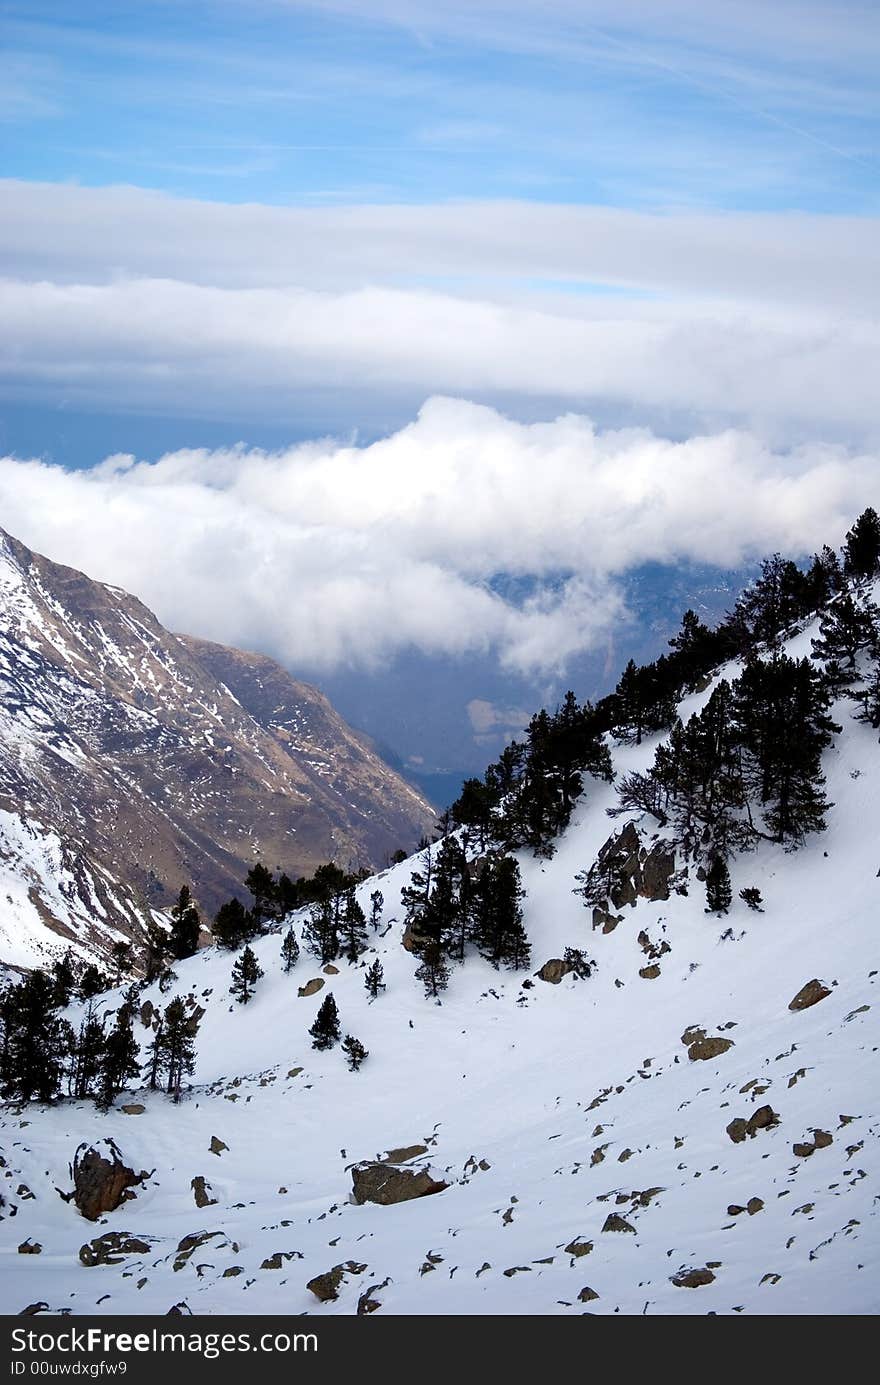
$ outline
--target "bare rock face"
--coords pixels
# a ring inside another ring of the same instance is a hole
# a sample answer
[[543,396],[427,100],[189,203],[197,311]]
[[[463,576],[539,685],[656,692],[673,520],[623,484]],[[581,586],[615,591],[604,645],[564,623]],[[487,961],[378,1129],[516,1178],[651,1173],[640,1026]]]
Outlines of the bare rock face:
[[395,1148],[386,1152],[382,1162],[397,1164],[405,1163],[426,1153],[428,1147],[424,1144],[414,1144],[409,1146]]
[[789,1003],[788,1010],[796,1012],[811,1007],[831,994],[831,990],[815,977],[802,987]]
[[148,1254],[151,1248],[150,1242],[129,1232],[116,1231],[107,1233],[82,1246],[79,1252],[79,1259],[84,1266],[91,1267],[104,1264],[120,1264],[127,1255]]
[[358,1205],[368,1202],[380,1205],[390,1205],[442,1192],[448,1185],[433,1178],[427,1169],[404,1169],[385,1162],[372,1162],[352,1168],[353,1194],[354,1200]]
[[659,839],[648,848],[642,842],[635,824],[629,821],[619,832],[610,836],[600,849],[597,862],[610,882],[609,892],[604,904],[598,902],[599,918],[594,910],[593,927],[600,920],[603,924],[614,917],[612,910],[619,910],[628,905],[634,905],[639,898],[655,901],[667,900],[676,884],[675,848],[673,843]]
[[74,1157],[73,1170],[74,1191],[73,1200],[81,1214],[90,1221],[95,1221],[103,1214],[114,1210],[123,1202],[135,1196],[132,1189],[150,1176],[145,1170],[137,1173],[125,1164],[120,1151],[113,1140],[108,1138],[93,1145],[83,1144],[79,1146]]

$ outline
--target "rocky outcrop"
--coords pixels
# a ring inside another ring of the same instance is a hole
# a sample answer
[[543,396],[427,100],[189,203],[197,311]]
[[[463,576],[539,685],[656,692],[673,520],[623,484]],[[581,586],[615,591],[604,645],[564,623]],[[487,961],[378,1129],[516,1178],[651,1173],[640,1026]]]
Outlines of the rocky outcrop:
[[589,874],[590,899],[594,906],[593,926],[604,925],[614,917],[611,911],[635,904],[638,898],[654,901],[667,900],[676,884],[674,843],[660,839],[647,848],[642,842],[635,824],[631,822],[608,838],[599,851],[596,863]]
[[793,1152],[797,1157],[804,1158],[811,1157],[819,1149],[829,1147],[833,1142],[833,1137],[830,1132],[814,1128],[812,1141],[797,1142],[793,1146]]
[[114,1210],[136,1195],[131,1190],[150,1176],[145,1170],[137,1173],[125,1163],[114,1140],[107,1138],[94,1145],[82,1144],[76,1151],[72,1171],[74,1185],[73,1200],[83,1217],[94,1222],[103,1214]]
[[759,1130],[772,1128],[779,1124],[779,1117],[769,1105],[764,1105],[756,1110],[750,1118],[736,1118],[727,1125],[726,1130],[731,1140],[735,1143],[741,1142],[747,1138],[754,1138]]
[[551,958],[534,974],[543,981],[555,985],[560,983],[564,977],[574,969],[570,963],[558,958]]
[[319,992],[326,984],[324,978],[314,978],[298,989],[298,996],[301,998],[307,998],[312,996]]
[[333,1301],[337,1299],[344,1279],[347,1274],[361,1274],[367,1269],[367,1265],[349,1261],[335,1266],[329,1271],[315,1277],[307,1283],[306,1287],[322,1302]]
[[383,1162],[372,1162],[356,1166],[352,1169],[353,1201],[358,1204],[369,1202],[381,1205],[390,1205],[442,1192],[448,1186],[446,1182],[433,1178],[427,1169],[407,1169]]
[[684,1270],[671,1277],[671,1283],[677,1287],[698,1288],[714,1282],[715,1276],[711,1269],[704,1267]]
[[708,1037],[703,1029],[691,1026],[683,1034],[681,1040],[688,1050],[688,1058],[692,1061],[706,1061],[714,1058],[728,1051],[733,1045],[733,1041],[719,1036]]
[[122,1262],[126,1256],[150,1253],[151,1241],[126,1231],[113,1231],[96,1238],[81,1247],[79,1253],[80,1262],[87,1268],[105,1264],[117,1264]]
[[788,1010],[796,1012],[811,1007],[831,994],[831,990],[818,979],[814,978],[802,987],[789,1003]]

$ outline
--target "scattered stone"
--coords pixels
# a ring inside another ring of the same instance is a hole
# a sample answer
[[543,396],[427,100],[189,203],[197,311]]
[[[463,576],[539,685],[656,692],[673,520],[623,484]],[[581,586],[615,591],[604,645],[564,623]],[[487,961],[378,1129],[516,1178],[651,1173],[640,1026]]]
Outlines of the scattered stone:
[[581,1302],[587,1302],[597,1300],[599,1297],[598,1293],[588,1286],[584,1286],[578,1295],[578,1300]]
[[287,1078],[294,1078],[303,1072],[304,1070],[302,1066],[297,1066],[287,1071]]
[[139,1103],[124,1104],[119,1108],[121,1112],[127,1115],[134,1116],[139,1115],[144,1113],[146,1109],[144,1105]]
[[305,998],[315,995],[324,987],[325,983],[324,978],[315,978],[306,983],[306,985],[298,988],[298,997]]
[[389,1162],[370,1162],[352,1168],[353,1196],[356,1204],[370,1202],[380,1205],[389,1205],[442,1192],[448,1185],[443,1181],[434,1179],[426,1168],[415,1170],[399,1168]]
[[18,1254],[40,1254],[42,1251],[42,1245],[38,1242],[31,1242],[29,1238],[18,1246]]
[[630,1222],[616,1213],[612,1213],[607,1217],[602,1229],[603,1232],[624,1232],[635,1233],[636,1229]]
[[654,963],[639,969],[639,976],[644,979],[656,979],[660,976],[661,972],[659,965]]
[[144,1254],[150,1253],[151,1243],[125,1231],[113,1231],[96,1238],[81,1247],[79,1253],[80,1262],[85,1266],[90,1267],[105,1264],[119,1264],[127,1255]]
[[222,1278],[229,1278],[236,1277],[243,1273],[243,1267],[237,1265],[229,1267],[223,1271]]
[[339,975],[339,969],[332,964],[328,962],[323,968],[324,975],[328,976]]
[[215,1135],[212,1135],[209,1147],[209,1151],[219,1157],[223,1151],[228,1150],[229,1146]]
[[627,1162],[633,1155],[633,1151],[627,1147],[618,1155],[618,1162]]
[[217,1200],[211,1196],[212,1188],[207,1182],[204,1176],[198,1175],[191,1180],[191,1189],[193,1190],[195,1203],[199,1209],[212,1205],[216,1205]]
[[819,980],[814,978],[802,987],[789,1003],[788,1010],[793,1011],[799,1011],[811,1007],[831,994],[831,990]]
[[360,1295],[356,1311],[358,1316],[371,1314],[379,1309],[382,1305],[381,1301],[372,1296],[386,1287],[391,1283],[391,1279],[388,1277],[379,1284],[371,1285]]
[[321,1302],[333,1301],[338,1298],[343,1279],[346,1274],[360,1274],[366,1270],[366,1264],[359,1264],[353,1261],[337,1265],[323,1274],[316,1276],[305,1285]]
[[764,1208],[764,1203],[762,1199],[758,1197],[751,1197],[746,1206],[746,1210],[749,1216],[753,1216]]
[[773,1128],[779,1124],[779,1117],[768,1104],[757,1109],[749,1119],[736,1118],[727,1125],[726,1131],[733,1142],[738,1143],[744,1141],[746,1137],[753,1138],[759,1130]]
[[714,1282],[716,1275],[707,1267],[682,1270],[676,1275],[671,1277],[671,1282],[677,1287],[698,1288]]
[[95,1221],[104,1213],[112,1211],[136,1195],[130,1190],[150,1176],[145,1170],[137,1173],[125,1164],[118,1146],[112,1139],[103,1139],[93,1146],[86,1143],[80,1145],[75,1154],[72,1172],[74,1185],[73,1200],[84,1219]]
[[792,1146],[794,1155],[801,1158],[808,1158],[818,1149],[827,1147],[833,1143],[833,1137],[828,1131],[813,1129],[813,1141],[796,1143]]
[[747,1210],[744,1206],[736,1204],[732,1204],[727,1206],[727,1215],[734,1217],[740,1215]]
[[703,1037],[692,1043],[688,1050],[688,1057],[690,1061],[710,1060],[728,1051],[733,1045],[733,1041],[728,1038],[716,1037]]
[[504,1276],[509,1278],[520,1272],[532,1272],[530,1266],[513,1266],[503,1271]]
[[576,1258],[582,1257],[592,1252],[593,1245],[592,1241],[583,1240],[582,1238],[576,1238],[564,1248],[566,1253]]

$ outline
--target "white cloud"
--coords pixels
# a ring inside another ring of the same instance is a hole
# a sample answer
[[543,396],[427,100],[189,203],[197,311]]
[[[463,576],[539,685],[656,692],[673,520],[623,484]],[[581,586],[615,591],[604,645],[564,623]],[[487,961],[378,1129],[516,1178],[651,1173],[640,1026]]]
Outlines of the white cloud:
[[[519,424],[491,409],[454,399],[433,398],[411,425],[366,447],[312,441],[275,454],[248,450],[174,452],[151,465],[116,456],[89,470],[72,472],[34,460],[0,459],[0,498],[4,527],[41,552],[137,593],[173,628],[247,647],[265,648],[299,671],[374,665],[408,649],[451,655],[488,651],[518,673],[557,673],[574,654],[598,644],[624,613],[616,578],[641,562],[686,560],[730,566],[774,550],[805,551],[839,540],[861,507],[877,500],[878,457],[819,445],[778,453],[746,431],[728,431],[673,443],[645,430],[598,432],[587,418],[571,414],[546,423]],[[504,596],[496,577],[530,578],[525,601]]]

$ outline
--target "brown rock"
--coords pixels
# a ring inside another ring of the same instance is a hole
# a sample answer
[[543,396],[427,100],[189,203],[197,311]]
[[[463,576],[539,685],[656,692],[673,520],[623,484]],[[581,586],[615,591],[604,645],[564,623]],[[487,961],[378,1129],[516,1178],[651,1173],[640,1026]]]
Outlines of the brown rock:
[[576,1238],[564,1248],[566,1253],[576,1258],[580,1258],[592,1252],[594,1243],[580,1238]]
[[34,1254],[40,1254],[42,1251],[42,1245],[38,1242],[31,1242],[28,1238],[18,1246],[18,1253],[31,1255]]
[[635,1233],[636,1229],[632,1224],[618,1214],[612,1213],[607,1217],[602,1229],[603,1232],[624,1232]]
[[353,1193],[355,1204],[370,1202],[380,1205],[390,1205],[441,1192],[448,1186],[445,1182],[434,1179],[426,1168],[415,1170],[400,1168],[385,1162],[370,1162],[352,1168]]
[[382,1301],[373,1296],[391,1283],[390,1276],[380,1283],[369,1286],[359,1297],[356,1313],[359,1316],[371,1314],[381,1308]]
[[803,1158],[811,1157],[815,1152],[815,1146],[811,1143],[797,1142],[793,1144],[793,1152],[796,1157]]
[[757,1196],[750,1198],[746,1206],[746,1210],[749,1216],[753,1216],[764,1208],[764,1201]]
[[339,969],[329,962],[322,969],[325,976],[339,975]]
[[325,983],[324,978],[314,978],[298,989],[298,997],[306,998],[316,994],[324,987]]
[[753,1138],[759,1130],[772,1128],[779,1124],[779,1117],[769,1105],[764,1105],[756,1110],[748,1120],[740,1117],[730,1122],[726,1128],[728,1134],[732,1141],[736,1143],[743,1141],[747,1136]]
[[813,1133],[814,1137],[813,1141],[814,1145],[817,1149],[827,1147],[833,1143],[833,1138],[832,1134],[824,1130],[816,1129]]
[[243,1267],[239,1266],[231,1266],[223,1271],[222,1278],[226,1278],[237,1277],[243,1273]]
[[321,1301],[332,1301],[338,1299],[338,1292],[347,1273],[361,1274],[368,1266],[350,1261],[334,1267],[329,1271],[315,1277],[307,1283],[306,1287]]
[[799,1011],[810,1007],[827,997],[832,992],[819,979],[814,978],[803,986],[790,1002],[788,1007],[790,1011]]
[[688,1050],[688,1057],[691,1061],[712,1059],[724,1053],[733,1046],[733,1041],[722,1037],[704,1037],[693,1042]]
[[421,1155],[427,1153],[427,1146],[423,1144],[416,1144],[409,1146],[396,1148],[389,1151],[385,1154],[382,1162],[393,1163],[391,1164],[405,1163]]
[[559,984],[565,975],[572,971],[572,966],[561,959],[551,958],[534,974],[540,979],[550,984]]
[[736,1204],[732,1204],[727,1206],[727,1216],[738,1216],[747,1210],[744,1206]]
[[149,1253],[151,1246],[149,1242],[136,1236],[129,1232],[117,1231],[107,1233],[82,1246],[79,1252],[79,1259],[84,1266],[91,1267],[104,1264],[118,1264],[128,1255],[143,1254]]
[[644,979],[657,979],[661,973],[660,967],[655,962],[639,969],[639,976]]
[[203,1175],[198,1175],[191,1180],[191,1189],[193,1190],[195,1203],[198,1208],[202,1208],[212,1205],[216,1205],[217,1200],[211,1196],[212,1189]]
[[591,1288],[586,1286],[579,1291],[578,1300],[582,1302],[587,1302],[597,1300],[600,1296]]
[[696,1288],[710,1284],[714,1281],[716,1275],[708,1268],[697,1268],[680,1272],[671,1278],[671,1282],[678,1287]]
[[112,1139],[103,1139],[95,1145],[81,1144],[75,1154],[72,1173],[74,1184],[73,1201],[82,1215],[90,1221],[95,1221],[104,1213],[115,1210],[121,1203],[135,1196],[131,1189],[150,1176],[146,1171],[136,1173],[124,1163],[121,1153]]
[[123,1104],[119,1109],[126,1115],[134,1116],[139,1115],[144,1113],[146,1109],[144,1105],[139,1103]]

